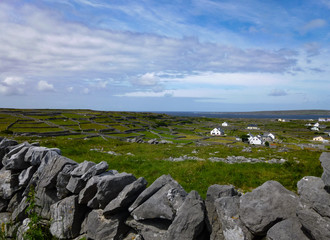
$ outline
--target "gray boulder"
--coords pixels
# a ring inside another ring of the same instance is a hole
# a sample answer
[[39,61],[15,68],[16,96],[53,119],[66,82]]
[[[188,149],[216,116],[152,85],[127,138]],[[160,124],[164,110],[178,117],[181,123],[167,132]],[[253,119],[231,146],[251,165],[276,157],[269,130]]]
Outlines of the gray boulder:
[[67,186],[69,182],[71,176],[70,173],[75,169],[76,165],[71,165],[71,164],[69,165],[65,165],[61,172],[58,174],[56,184],[57,193],[57,197],[60,199],[62,199],[70,195],[70,191],[67,188]]
[[16,141],[4,138],[0,141],[0,165],[1,169],[3,167],[2,160],[5,155],[10,151],[9,148],[10,146],[14,146],[18,144]]
[[76,177],[80,177],[88,171],[91,167],[97,165],[94,163],[89,161],[85,161],[81,163],[70,173],[71,176]]
[[86,183],[85,181],[81,179],[81,176],[87,172],[90,168],[96,165],[95,163],[89,161],[85,161],[81,163],[70,173],[70,175],[69,180],[67,184],[66,189],[72,193],[77,194],[85,187]]
[[107,170],[109,166],[108,165],[105,161],[103,161],[95,165],[90,168],[81,176],[82,180],[86,181],[90,179],[92,177],[96,175],[102,174],[103,173]]
[[8,158],[5,156],[3,160],[3,164],[7,170],[22,170],[28,168],[30,165],[26,162],[24,161],[24,157],[27,151],[28,151],[28,147],[23,147],[20,151],[10,156],[12,157]]
[[210,239],[213,240],[217,240],[224,239],[223,234],[222,228],[219,220],[217,212],[216,213],[215,200],[216,200],[222,197],[229,197],[238,195],[238,193],[234,187],[235,186],[229,185],[222,185],[214,184],[216,185],[211,185],[208,189],[206,197],[205,204],[207,212],[207,219],[206,219],[208,230],[211,234],[210,235]]
[[143,222],[137,221],[130,217],[130,218],[127,219],[125,223],[130,227],[132,228],[142,236],[144,240],[156,240],[154,239],[161,240],[171,240],[167,238],[167,229],[169,228],[170,222],[165,220],[156,219],[150,220],[144,220]]
[[123,213],[111,216],[111,217],[106,219],[103,215],[103,211],[100,209],[96,210],[92,210],[89,214],[87,218],[87,223],[85,227],[87,234],[87,239],[102,240],[121,240],[125,236],[129,229],[125,223],[128,213]]
[[239,214],[242,221],[247,228],[252,231],[253,234],[258,235],[265,235],[268,230],[279,221],[295,216],[297,208],[299,204],[299,199],[297,195],[292,192],[286,189],[279,183],[275,181],[267,181],[262,185],[255,189],[251,192],[247,193],[241,197]]
[[203,199],[199,195],[196,191],[191,191],[186,197],[184,202],[178,210],[176,216],[174,220],[168,229],[168,239],[175,240],[175,239],[182,240],[192,240],[196,239],[200,240],[201,238],[200,236],[205,226],[205,220],[204,222],[205,214],[205,207]]
[[0,198],[5,199],[11,199],[12,196],[18,188],[18,178],[16,174],[12,174],[12,171],[8,170],[1,169],[0,172]]
[[109,202],[118,196],[119,193],[123,190],[125,186],[135,181],[137,179],[131,174],[123,173],[113,174],[112,172],[108,172],[103,174],[95,176],[88,180],[86,186],[79,194],[79,203],[87,203],[87,206],[91,208],[96,209],[100,208],[104,209]]
[[325,186],[329,192],[330,190],[330,152],[323,152],[320,157],[319,159],[323,168],[323,172],[322,177],[321,177],[325,184]]
[[105,207],[104,211],[104,215],[112,215],[124,209],[127,209],[134,201],[141,192],[146,189],[147,182],[142,176],[135,181],[124,188],[115,199],[114,199]]
[[240,219],[239,216],[240,196],[230,196],[228,197],[223,197],[216,199],[214,205],[215,205],[222,231],[223,239],[228,240],[248,240],[253,239],[252,234],[248,230],[243,224]]
[[78,203],[78,196],[70,196],[50,206],[51,217],[52,221],[51,220],[50,231],[54,237],[62,239],[71,239],[76,237],[79,235],[82,222],[84,218],[84,209]]
[[48,189],[57,187],[56,186],[56,182],[58,174],[61,172],[65,165],[77,165],[77,163],[70,159],[60,155],[55,155],[54,158],[50,159],[47,165],[46,163],[39,175],[38,187],[41,188],[48,188]]
[[304,177],[297,183],[298,189],[298,193],[300,197],[301,203],[310,206],[323,217],[329,217],[330,219],[330,195],[325,189],[325,185],[321,178],[310,176],[306,176],[308,177]]
[[130,213],[132,211],[148,199],[161,188],[165,185],[170,182],[174,182],[174,179],[169,175],[163,175],[157,179],[146,189],[140,194],[134,202],[129,208]]
[[[131,214],[135,220],[140,220],[160,218],[161,219],[173,220],[177,211],[184,201],[187,194],[185,190],[175,181],[172,179],[157,191],[152,196],[131,212]],[[148,190],[146,189],[141,195]]]
[[27,197],[24,197],[20,202],[16,208],[14,210],[11,217],[12,221],[13,222],[18,221],[22,221],[26,218],[28,217],[26,211],[26,210],[29,205],[28,200],[27,202]]
[[271,228],[268,230],[266,239],[269,240],[295,240],[293,239],[302,240],[309,240],[309,239],[304,233],[302,230],[302,226],[298,219],[294,217],[282,221],[276,224]]
[[41,147],[31,146],[28,150],[26,154],[25,153],[24,161],[32,165],[36,166],[41,164],[41,162],[42,158],[46,155],[49,150],[49,149],[45,147]]
[[301,224],[302,224],[304,231],[308,233],[311,237],[311,239],[324,240],[326,240],[330,239],[330,229],[329,218],[324,218],[322,217],[313,210],[311,209],[304,208],[297,211],[297,215]]
[[19,182],[19,186],[22,187],[27,186],[31,179],[33,175],[37,170],[37,167],[35,166],[31,166],[21,172],[18,177]]

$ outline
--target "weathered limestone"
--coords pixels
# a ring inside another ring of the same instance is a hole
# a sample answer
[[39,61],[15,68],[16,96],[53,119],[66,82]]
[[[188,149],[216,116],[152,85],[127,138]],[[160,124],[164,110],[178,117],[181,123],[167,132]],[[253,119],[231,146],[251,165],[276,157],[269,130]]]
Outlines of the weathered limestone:
[[69,239],[77,237],[79,235],[82,221],[84,220],[84,207],[78,204],[78,196],[70,196],[50,206],[51,217],[52,221],[51,220],[50,231],[54,237],[62,239]]
[[299,204],[299,199],[297,195],[292,192],[287,190],[279,183],[275,181],[267,181],[262,185],[251,192],[247,193],[241,197],[240,202],[240,211],[239,209],[240,218],[244,224],[253,234],[258,235],[265,235],[268,229],[280,221],[295,216],[297,208]]
[[177,239],[178,240],[187,240],[194,239],[198,240],[202,239],[200,235],[206,227],[205,224],[205,207],[203,199],[199,195],[196,191],[192,191],[186,196],[185,200],[178,210],[175,218],[170,226],[168,230],[168,234],[167,238],[173,240]]
[[238,193],[234,187],[235,186],[229,185],[222,185],[214,184],[216,185],[211,185],[208,189],[205,202],[207,213],[207,219],[206,219],[208,229],[211,234],[210,237],[211,240],[217,240],[224,239],[223,235],[222,226],[220,223],[218,215],[216,211],[215,202],[219,198],[228,196],[229,197],[238,195]]

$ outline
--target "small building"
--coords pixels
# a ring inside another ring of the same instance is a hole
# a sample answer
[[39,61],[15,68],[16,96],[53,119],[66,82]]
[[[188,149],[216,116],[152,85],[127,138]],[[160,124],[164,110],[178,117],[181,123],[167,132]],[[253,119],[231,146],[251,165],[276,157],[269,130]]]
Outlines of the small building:
[[313,131],[319,131],[319,128],[315,126],[314,126],[310,129]]
[[273,142],[275,139],[275,135],[271,133],[264,133],[261,137],[264,142],[268,141],[269,142]]
[[220,128],[214,128],[210,133],[211,135],[216,136],[220,136],[224,135],[224,131]]
[[324,118],[319,118],[318,121],[321,122],[325,122],[327,120]]
[[222,125],[224,127],[226,127],[230,125],[226,122],[223,122]]
[[250,136],[248,140],[249,142],[249,144],[254,145],[260,145],[264,144],[264,143],[261,137],[259,136],[254,136],[250,134]]
[[314,141],[321,141],[322,142],[326,140],[321,136],[316,136],[318,137],[314,137],[313,140]]
[[261,129],[257,126],[259,125],[253,124],[249,124],[247,127],[248,130],[258,130]]

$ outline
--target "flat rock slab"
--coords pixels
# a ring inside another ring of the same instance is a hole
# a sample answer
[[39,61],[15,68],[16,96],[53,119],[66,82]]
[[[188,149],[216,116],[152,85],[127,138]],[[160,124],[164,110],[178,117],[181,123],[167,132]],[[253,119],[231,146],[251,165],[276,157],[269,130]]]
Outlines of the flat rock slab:
[[301,179],[297,184],[298,189],[298,193],[300,197],[301,202],[306,205],[310,206],[322,216],[325,217],[329,217],[330,219],[330,195],[325,189],[325,185],[321,178],[316,177],[312,176],[306,176]]
[[182,205],[187,194],[183,188],[176,181],[172,180],[163,186],[149,198],[135,209],[131,213],[135,220],[155,219],[159,218],[162,219],[173,220],[176,213],[180,206]]
[[145,189],[147,185],[147,181],[142,177],[141,177],[129,185],[128,185],[120,192],[118,196],[114,199],[105,207],[104,211],[104,215],[112,215],[121,211],[128,208],[134,201],[141,192]]
[[78,196],[71,196],[60,201],[50,206],[51,217],[52,221],[51,222],[50,231],[54,237],[55,236],[61,239],[70,239],[74,238],[78,236],[80,232],[81,224],[84,218],[84,209],[78,205]]
[[205,207],[203,199],[199,195],[196,191],[191,191],[186,197],[184,202],[178,210],[175,218],[168,230],[168,239],[176,240],[188,240],[201,239],[199,236],[202,232],[205,226]]
[[262,185],[255,189],[251,192],[247,193],[241,197],[240,204],[240,210],[239,212],[240,218],[246,227],[251,230],[253,234],[258,235],[265,235],[269,228],[278,222],[285,219],[295,216],[297,208],[299,204],[299,199],[297,195],[290,191],[286,189],[279,183],[275,181],[267,181]]
[[302,226],[298,218],[294,217],[295,218],[290,218],[282,221],[276,224],[271,228],[268,230],[266,239],[269,240],[295,240],[293,239],[302,240],[309,240],[309,239],[304,233],[302,230]]

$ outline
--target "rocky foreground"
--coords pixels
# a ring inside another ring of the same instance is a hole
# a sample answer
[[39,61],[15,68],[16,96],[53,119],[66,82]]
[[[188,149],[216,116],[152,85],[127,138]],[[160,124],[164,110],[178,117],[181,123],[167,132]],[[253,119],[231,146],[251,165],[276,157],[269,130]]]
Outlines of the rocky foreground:
[[49,226],[51,234],[60,239],[124,239],[167,240],[178,239],[182,240],[197,239],[221,239],[232,240],[257,239],[280,240],[288,239],[313,240],[330,239],[330,152],[325,152],[319,157],[324,171],[321,178],[309,176],[305,177],[298,182],[298,195],[286,189],[277,181],[268,181],[251,192],[241,195],[232,185],[213,185],[209,187],[205,202],[195,190],[188,193],[170,175],[163,175],[148,187],[145,178],[137,178],[131,174],[108,169],[108,164],[104,162],[98,163],[88,162],[78,163],[61,155],[61,150],[41,147],[37,144],[24,143],[20,144],[13,140],[0,138],[0,168],[0,224],[7,237],[22,239],[30,221],[26,210],[29,205],[27,197],[32,185],[35,193],[36,209],[43,219],[42,223]]

